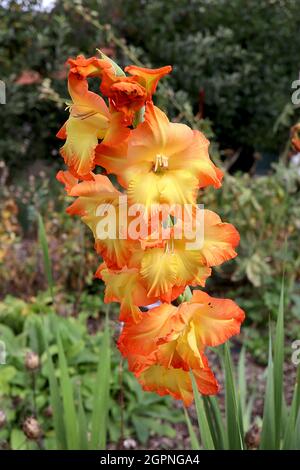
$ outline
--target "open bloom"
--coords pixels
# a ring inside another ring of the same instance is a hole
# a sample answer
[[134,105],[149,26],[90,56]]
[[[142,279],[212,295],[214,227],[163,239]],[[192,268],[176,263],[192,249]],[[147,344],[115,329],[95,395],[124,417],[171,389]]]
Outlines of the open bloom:
[[[113,269],[120,269],[127,264],[135,243],[126,237],[126,223],[124,230],[122,225],[125,220],[119,216],[119,212],[122,208],[119,200],[121,193],[115,188],[107,177],[103,175],[93,175],[94,180],[88,181],[84,181],[72,187],[69,191],[69,196],[76,196],[77,198],[67,209],[68,214],[81,216],[83,222],[87,224],[94,234],[96,251],[103,257],[109,267]],[[124,236],[118,235],[124,233]]]
[[101,163],[109,173],[116,173],[120,184],[127,188],[129,200],[133,203],[139,203],[150,209],[151,205],[167,203],[184,204],[194,204],[198,188],[213,184],[216,188],[221,186],[222,173],[211,161],[208,154],[209,142],[201,132],[192,130],[184,124],[170,123],[166,115],[152,104],[148,103],[146,108],[145,121],[130,133],[126,158],[120,156],[113,160],[104,156]]
[[[129,267],[125,266],[121,269],[109,269],[106,263],[102,263],[96,272],[95,276],[103,280],[106,285],[104,303],[116,302],[120,302],[120,320],[128,322],[138,322],[143,318],[143,314],[139,307],[144,307],[155,303],[159,300],[163,300],[167,297],[167,300],[172,301],[176,299],[183,291],[184,287],[174,287],[169,289],[167,296],[159,298],[148,291],[147,286],[137,267]],[[128,260],[129,265],[132,263]]]
[[156,301],[156,297],[149,297],[143,281],[140,276],[138,269],[124,267],[119,270],[108,269],[106,263],[103,263],[98,269],[95,275],[103,280],[106,284],[104,303],[116,302],[120,302],[120,321],[140,321],[142,317],[142,313],[139,308],[139,306],[145,306]]
[[[132,263],[140,267],[140,272],[148,291],[149,295],[154,295],[166,301],[170,301],[169,294],[175,286],[184,288],[187,285],[197,285],[204,286],[206,279],[210,276],[211,271],[210,267],[219,265],[228,260],[234,258],[237,254],[235,250],[239,242],[239,235],[237,231],[231,224],[223,223],[218,215],[213,212],[208,210],[204,210],[203,215],[202,238],[199,243],[192,246],[189,244],[195,242],[197,234],[193,233],[193,238],[187,237],[183,232],[181,238],[177,239],[171,234],[170,238],[165,240],[161,239],[154,240],[151,236],[142,241],[143,249],[135,251],[132,255]],[[176,223],[172,230],[176,229]]]
[[99,139],[104,140],[107,145],[115,145],[128,137],[129,130],[121,124],[121,117],[119,113],[111,114],[103,98],[88,90],[88,81],[77,74],[69,73],[68,87],[72,102],[69,106],[70,110],[70,117],[57,134],[59,138],[66,139],[65,143],[61,149],[61,153],[67,166],[73,175],[82,179],[91,179],[91,172],[95,166],[95,150],[99,142]]
[[[168,304],[164,304],[144,314],[139,323],[127,323],[121,334],[118,345],[123,355],[128,358],[130,368],[137,376],[146,389],[156,390],[166,395],[171,390],[174,397],[183,399],[186,404],[190,404],[192,398],[191,387],[186,385],[186,380],[189,384],[189,375],[182,373],[193,369],[198,375],[204,372],[206,379],[200,387],[201,393],[212,393],[211,387],[216,383],[208,369],[207,361],[204,355],[205,347],[221,345],[232,336],[239,333],[241,323],[244,319],[244,313],[233,301],[226,299],[216,299],[201,291],[194,291],[191,300],[183,303],[178,307]],[[181,389],[190,391],[187,396],[181,393]],[[206,383],[208,376],[210,386],[205,390]],[[174,387],[174,379],[179,388]],[[159,378],[158,368],[162,372]],[[178,381],[184,383],[181,388]],[[180,372],[176,372],[179,368]]]

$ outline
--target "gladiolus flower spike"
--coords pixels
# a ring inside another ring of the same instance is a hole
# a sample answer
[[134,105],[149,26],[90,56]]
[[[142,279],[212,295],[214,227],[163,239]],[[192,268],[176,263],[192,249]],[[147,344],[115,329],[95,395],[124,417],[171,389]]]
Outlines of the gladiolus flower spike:
[[[69,68],[68,85],[71,101],[68,105],[69,117],[58,133],[58,137],[65,140],[60,152],[68,169],[59,171],[56,178],[65,185],[67,195],[76,198],[66,211],[70,214],[79,216],[94,234],[96,253],[101,256],[102,261],[95,275],[105,283],[105,303],[118,302],[120,306],[120,319],[124,324],[118,343],[119,350],[128,361],[129,367],[144,389],[179,399],[187,406],[193,402],[192,372],[200,393],[207,395],[218,393],[219,386],[205,355],[206,348],[220,345],[239,332],[245,313],[231,300],[211,297],[200,289],[211,274],[211,268],[235,257],[240,235],[231,224],[222,222],[218,215],[197,205],[198,190],[210,185],[219,188],[222,182],[223,173],[211,160],[208,152],[209,142],[203,134],[183,124],[170,122],[165,113],[153,104],[152,99],[160,79],[172,71],[170,66],[155,69],[127,66],[123,74],[115,63],[103,54],[99,57],[68,59]],[[100,79],[99,93],[90,91],[88,80]],[[119,184],[118,188],[111,183],[108,174],[114,175]],[[156,305],[145,313],[145,306]]]

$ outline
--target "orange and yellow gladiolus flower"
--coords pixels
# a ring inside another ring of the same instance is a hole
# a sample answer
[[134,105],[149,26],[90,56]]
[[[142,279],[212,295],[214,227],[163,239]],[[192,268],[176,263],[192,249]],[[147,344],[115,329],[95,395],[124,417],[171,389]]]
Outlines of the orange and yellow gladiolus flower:
[[153,204],[195,204],[196,197],[198,189],[210,185],[220,187],[223,174],[211,161],[208,154],[209,142],[201,132],[191,130],[187,125],[176,123],[170,123],[166,115],[152,104],[148,102],[144,122],[131,132],[128,140],[127,157],[121,156],[112,162],[110,158],[103,156],[102,165],[108,172],[117,174],[119,183],[128,190],[129,202],[142,204],[149,209]]
[[[123,355],[128,358],[130,368],[137,376],[145,389],[161,391],[170,384],[173,396],[183,399],[187,405],[191,400],[182,396],[180,390],[191,390],[191,386],[188,371],[192,370],[201,382],[201,372],[206,378],[200,386],[204,393],[210,393],[209,388],[215,381],[210,373],[207,361],[204,355],[205,347],[221,345],[234,335],[239,333],[241,323],[244,319],[244,313],[233,301],[226,299],[215,299],[200,291],[194,291],[191,300],[183,303],[178,307],[168,304],[163,304],[144,314],[139,323],[126,323],[119,341],[119,348]],[[207,385],[208,377],[211,377]],[[158,370],[162,371],[160,376]],[[191,398],[191,393],[187,394]]]
[[[171,66],[153,70],[132,65],[125,68],[126,76],[109,58],[79,57],[68,60],[69,67],[68,87],[72,101],[69,106],[70,116],[57,135],[66,140],[61,151],[68,170],[58,172],[57,178],[65,187],[67,195],[75,199],[66,211],[71,215],[77,215],[89,226],[94,236],[96,255],[101,257],[102,261],[95,275],[105,283],[105,303],[116,302],[120,304],[120,320],[124,325],[118,343],[119,350],[128,361],[129,368],[145,390],[181,399],[187,407],[193,401],[192,370],[199,392],[205,395],[218,393],[219,386],[205,355],[206,348],[220,345],[239,333],[245,314],[232,300],[212,297],[197,288],[205,286],[206,279],[211,275],[211,268],[234,258],[239,241],[239,233],[231,224],[222,222],[217,213],[197,207],[198,189],[212,186],[217,189],[222,185],[223,172],[209,158],[209,142],[204,134],[183,124],[170,122],[165,113],[153,104],[152,98],[160,79],[171,71]],[[100,94],[89,91],[87,78],[100,77]],[[115,186],[106,174],[116,175],[119,185]],[[187,212],[173,211],[173,207],[188,208]],[[158,225],[153,227],[151,218],[154,213]],[[138,217],[132,209],[137,207],[142,212]],[[151,304],[158,305],[145,312],[145,308]]]

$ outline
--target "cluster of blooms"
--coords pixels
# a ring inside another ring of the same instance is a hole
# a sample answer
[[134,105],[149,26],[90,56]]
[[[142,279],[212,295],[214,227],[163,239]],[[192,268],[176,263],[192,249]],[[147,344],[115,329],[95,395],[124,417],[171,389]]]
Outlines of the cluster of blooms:
[[[169,394],[188,405],[194,400],[190,371],[192,371],[201,394],[215,394],[218,390],[218,384],[204,354],[206,347],[220,345],[239,332],[244,312],[232,300],[213,298],[197,288],[191,293],[189,286],[203,286],[211,273],[211,268],[235,257],[235,249],[239,242],[239,234],[232,225],[222,222],[218,215],[208,210],[204,210],[204,232],[202,246],[187,250],[187,236],[180,238],[174,236],[175,226],[184,221],[170,215],[161,216],[160,208],[165,205],[187,205],[196,211],[198,189],[211,185],[219,189],[223,174],[210,160],[208,152],[209,142],[203,134],[179,123],[171,123],[163,112],[153,104],[152,97],[160,79],[171,71],[170,65],[156,70],[131,66],[124,68],[127,75],[113,62],[105,56],[88,58],[69,59],[68,87],[72,101],[69,105],[70,117],[58,133],[58,137],[66,140],[60,152],[69,170],[59,172],[56,178],[65,185],[67,194],[76,198],[67,211],[71,215],[79,215],[94,233],[96,251],[104,260],[95,274],[105,282],[105,302],[120,302],[120,319],[124,324],[118,343],[118,347],[144,389],[163,395]],[[130,235],[128,227],[133,220],[132,215],[122,207],[124,193],[129,205],[142,205],[146,210],[138,221],[141,226],[152,212],[159,213],[159,228],[153,231],[150,224],[147,232],[138,237]],[[98,209],[104,205],[114,208],[121,217],[116,218],[118,237],[103,237],[97,228],[103,213]],[[88,80],[91,76],[100,79],[100,91],[104,98],[88,89]],[[107,174],[115,174],[116,188],[112,183]],[[165,221],[170,229],[168,238],[164,234]],[[145,312],[145,307],[155,303],[158,305]]]

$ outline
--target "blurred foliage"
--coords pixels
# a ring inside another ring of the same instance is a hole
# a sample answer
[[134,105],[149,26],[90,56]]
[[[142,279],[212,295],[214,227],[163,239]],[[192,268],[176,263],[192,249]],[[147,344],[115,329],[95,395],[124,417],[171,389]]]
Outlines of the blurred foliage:
[[[93,279],[93,274],[100,262],[100,258],[94,253],[92,237],[87,236],[85,228],[80,221],[70,217],[65,213],[65,209],[71,200],[67,201],[59,183],[55,180],[55,172],[47,170],[48,177],[46,179],[46,170],[42,170],[37,176],[32,175],[16,180],[15,184],[5,184],[5,175],[1,176],[3,183],[0,190],[1,209],[0,214],[0,296],[8,292],[29,297],[38,291],[46,288],[46,281],[44,273],[42,252],[40,247],[37,243],[37,212],[45,216],[45,223],[53,269],[54,280],[61,290],[75,292],[78,299],[84,290],[90,286],[93,291],[100,284]],[[7,167],[2,167],[3,174]]]
[[[102,0],[83,2],[79,1],[59,0],[50,12],[41,10],[41,0],[8,0],[5,7],[0,5],[0,62],[1,78],[6,84],[6,105],[0,108],[5,118],[0,121],[0,155],[12,171],[12,176],[18,173],[18,169],[23,171],[26,166],[39,165],[39,160],[49,160],[53,169],[63,163],[57,153],[61,143],[55,137],[57,132],[66,119],[65,103],[68,98],[67,83],[67,68],[65,64],[68,57],[83,53],[88,56],[95,55],[97,46],[113,57],[118,53],[124,65],[137,61],[140,55],[145,56],[140,50],[127,48],[124,41],[113,35],[106,23],[111,20],[102,13],[110,11],[108,2]],[[194,116],[192,106],[189,102],[188,94],[182,90],[176,91],[168,87],[161,88],[158,98],[162,107],[172,111],[172,116],[181,119],[182,115],[196,127],[203,129],[210,138],[212,134],[210,121]]]
[[[22,431],[22,425],[26,417],[35,415],[43,431],[43,441],[38,444],[47,449],[54,448],[53,422],[50,404],[48,376],[45,347],[40,334],[40,322],[43,321],[49,344],[49,350],[56,365],[56,376],[60,374],[57,361],[56,327],[58,327],[67,359],[72,382],[80,389],[85,411],[90,421],[93,401],[93,389],[102,338],[101,330],[104,322],[103,305],[99,299],[93,316],[98,326],[91,333],[90,324],[91,307],[89,298],[83,299],[80,312],[77,318],[57,316],[48,293],[44,292],[27,303],[10,296],[0,303],[0,338],[6,345],[8,364],[1,366],[0,387],[1,409],[6,413],[7,423],[0,431],[0,447],[9,447],[14,449],[37,448],[37,443],[27,441]],[[145,444],[149,437],[158,434],[172,438],[176,435],[173,424],[183,420],[182,412],[171,406],[171,399],[143,391],[138,383],[125,367],[120,370],[120,355],[114,346],[112,360],[112,373],[110,413],[108,430],[110,444],[117,444],[120,439],[132,438],[141,444]],[[41,364],[39,369],[34,372],[25,368],[25,351],[33,351],[39,356]]]
[[[1,110],[5,117],[0,124],[0,150],[2,157],[15,170],[38,159],[52,159],[52,164],[60,162],[58,155],[59,143],[54,136],[65,119],[64,103],[67,97],[65,60],[80,53],[92,56],[98,46],[123,65],[139,63],[149,66],[173,65],[173,73],[164,80],[158,91],[159,105],[167,110],[172,119],[179,119],[203,130],[212,138],[211,121],[222,148],[244,146],[276,153],[285,146],[289,124],[276,125],[278,117],[290,101],[291,84],[298,76],[298,30],[300,15],[297,0],[270,0],[263,2],[239,0],[232,2],[228,0],[175,0],[168,2],[161,0],[116,0],[112,2],[105,0],[57,0],[51,11],[43,11],[39,0],[7,0],[0,8],[0,62],[1,78],[6,83],[7,103]],[[294,121],[300,111],[295,110]]]
[[223,146],[238,147],[242,145],[252,145],[256,148],[276,152],[279,146],[285,143],[287,128],[281,129],[277,136],[273,135],[273,126],[279,114],[290,99],[292,81],[298,78],[299,67],[298,54],[300,43],[298,32],[300,17],[299,3],[295,0],[269,0],[261,2],[254,0],[175,0],[167,2],[160,0],[143,1],[139,0],[117,0],[106,4],[102,11],[107,22],[112,24],[118,33],[139,50],[141,60],[150,62],[156,66],[167,63],[173,64],[174,69],[170,79],[171,87],[185,91],[193,105],[198,111],[199,93],[203,89],[205,96],[205,116],[209,117],[214,124],[218,140]]

